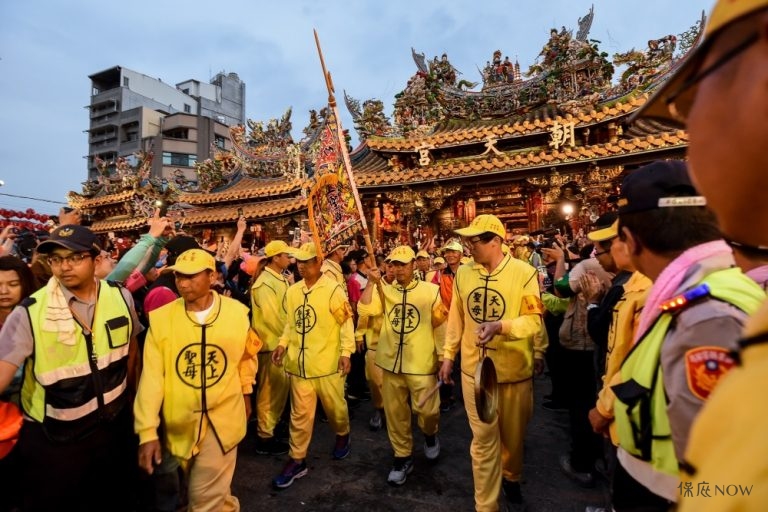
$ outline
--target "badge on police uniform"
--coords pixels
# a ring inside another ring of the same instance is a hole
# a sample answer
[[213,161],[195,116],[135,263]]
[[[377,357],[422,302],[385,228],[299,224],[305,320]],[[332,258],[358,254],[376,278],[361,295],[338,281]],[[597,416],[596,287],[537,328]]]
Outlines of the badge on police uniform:
[[729,351],[721,347],[707,346],[688,350],[685,354],[686,375],[688,386],[692,394],[702,400],[706,400],[722,376],[726,374],[736,363]]

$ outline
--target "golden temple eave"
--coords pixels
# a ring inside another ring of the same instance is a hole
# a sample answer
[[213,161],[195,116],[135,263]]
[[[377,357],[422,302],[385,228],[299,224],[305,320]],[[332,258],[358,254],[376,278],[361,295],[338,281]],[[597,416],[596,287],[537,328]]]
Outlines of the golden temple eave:
[[[249,220],[261,220],[301,211],[306,209],[307,203],[305,198],[299,196],[289,198],[251,203],[243,203],[231,206],[207,208],[198,210],[186,211],[183,219],[185,226],[203,225],[226,222],[236,222],[238,218],[238,209],[242,208],[244,217]],[[100,233],[111,231],[123,231],[139,229],[146,225],[146,219],[138,217],[123,217],[103,220],[94,222],[92,227],[93,231]]]
[[178,201],[191,204],[208,204],[229,201],[240,201],[282,195],[299,190],[303,183],[302,179],[287,180],[282,178],[276,178],[267,180],[248,177],[244,177],[222,190],[208,193],[188,192],[180,194]]
[[421,147],[437,148],[485,142],[490,138],[501,139],[545,133],[549,131],[556,122],[560,123],[573,122],[575,128],[584,128],[599,123],[626,116],[636,110],[646,102],[648,98],[647,93],[617,101],[611,105],[604,105],[599,110],[595,110],[562,116],[527,119],[520,121],[489,126],[481,126],[467,127],[438,131],[427,136],[408,138],[369,137],[366,142],[370,149],[380,151],[403,151],[412,152],[416,151]]
[[687,146],[688,134],[682,131],[649,135],[589,146],[564,147],[556,150],[524,153],[519,152],[512,155],[496,156],[492,158],[478,158],[400,170],[390,169],[356,174],[357,185],[361,188],[383,186],[395,186],[446,179],[480,176],[485,174],[559,165],[633,155],[640,155],[666,149],[681,148]]
[[85,197],[78,194],[72,193],[68,196],[68,201],[70,206],[77,209],[89,209],[113,204],[122,203],[129,200],[135,196],[137,191],[132,189],[119,192],[96,197]]

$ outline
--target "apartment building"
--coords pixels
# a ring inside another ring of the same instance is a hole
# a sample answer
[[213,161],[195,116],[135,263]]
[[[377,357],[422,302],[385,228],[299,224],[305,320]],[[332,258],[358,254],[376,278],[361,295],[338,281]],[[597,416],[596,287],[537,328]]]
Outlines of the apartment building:
[[88,106],[89,116],[87,168],[89,180],[96,177],[96,158],[111,162],[120,157],[130,158],[138,150],[152,150],[155,156],[152,168],[152,176],[170,179],[180,173],[188,180],[195,181],[194,164],[212,156],[212,146],[230,149],[229,126],[245,123],[245,86],[236,73],[218,73],[207,83],[191,79],[173,85],[121,66],[116,66],[89,76],[91,83],[91,100]]

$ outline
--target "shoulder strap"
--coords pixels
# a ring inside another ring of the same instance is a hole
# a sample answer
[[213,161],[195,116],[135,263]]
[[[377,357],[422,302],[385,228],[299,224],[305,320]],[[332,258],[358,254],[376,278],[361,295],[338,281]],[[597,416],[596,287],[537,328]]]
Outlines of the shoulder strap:
[[24,299],[20,302],[20,305],[26,308],[28,308],[37,302],[35,298],[30,296]]

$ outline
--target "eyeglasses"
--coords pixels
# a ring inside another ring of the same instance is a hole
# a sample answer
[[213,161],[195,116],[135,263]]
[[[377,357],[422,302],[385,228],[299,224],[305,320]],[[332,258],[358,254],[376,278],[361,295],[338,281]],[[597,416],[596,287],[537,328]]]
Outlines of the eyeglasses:
[[71,266],[77,266],[81,264],[85,259],[93,257],[90,253],[86,252],[80,253],[74,253],[64,257],[56,255],[48,256],[47,260],[51,266],[59,266],[65,262]]
[[678,104],[678,101],[684,93],[720,68],[759,39],[759,34],[754,32],[743,41],[728,51],[722,54],[718,59],[705,69],[701,69],[689,77],[674,91],[666,98],[667,107],[671,116],[681,123],[685,123],[689,114],[692,103],[692,98]]
[[479,243],[486,244],[495,238],[495,236],[481,235],[482,236],[478,236],[467,239],[467,240],[471,246],[475,246]]

